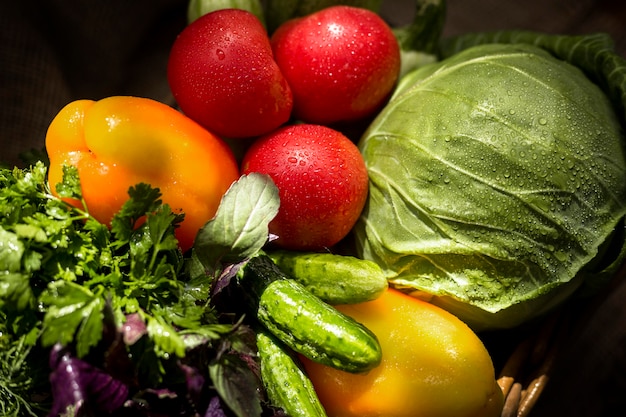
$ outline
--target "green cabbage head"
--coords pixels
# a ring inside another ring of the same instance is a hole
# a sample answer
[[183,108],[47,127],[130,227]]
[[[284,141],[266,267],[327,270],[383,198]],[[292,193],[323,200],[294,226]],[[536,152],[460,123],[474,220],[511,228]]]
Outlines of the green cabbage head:
[[380,263],[392,283],[451,311],[477,330],[513,327],[541,314],[563,301],[615,257],[605,261],[612,244],[621,248],[623,226],[621,222],[626,212],[626,170],[623,136],[618,115],[605,93],[576,67],[530,44],[487,44],[471,47],[442,61],[415,70],[404,77],[390,101],[358,143],[370,172],[370,198],[355,231],[360,256]]

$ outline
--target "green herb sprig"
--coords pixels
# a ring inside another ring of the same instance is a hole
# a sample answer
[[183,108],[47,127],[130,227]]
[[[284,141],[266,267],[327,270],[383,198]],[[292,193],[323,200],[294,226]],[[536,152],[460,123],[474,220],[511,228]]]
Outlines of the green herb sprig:
[[[270,179],[261,176],[243,177],[231,187],[220,212],[199,234],[197,249],[185,254],[180,251],[174,231],[185,216],[173,213],[161,200],[160,191],[144,183],[129,188],[129,199],[108,226],[92,217],[83,201],[77,170],[65,167],[63,180],[53,195],[47,182],[45,162],[38,162],[27,169],[0,169],[0,344],[4,366],[0,370],[0,410],[4,415],[27,416],[42,415],[51,408],[65,413],[82,404],[59,404],[47,377],[51,371],[46,353],[52,352],[55,360],[80,361],[81,366],[109,376],[129,390],[123,406],[160,407],[163,402],[175,413],[192,415],[217,402],[230,416],[261,416],[264,407],[254,350],[254,334],[241,317],[224,320],[211,304],[210,293],[214,279],[229,265],[260,249],[267,239],[267,225],[278,208],[277,192]],[[136,339],[124,342],[124,325],[131,316],[142,325]],[[184,373],[191,369],[207,380],[199,392],[189,392],[191,376]],[[214,267],[206,269],[208,258]],[[245,196],[258,196],[251,200],[241,198]]]

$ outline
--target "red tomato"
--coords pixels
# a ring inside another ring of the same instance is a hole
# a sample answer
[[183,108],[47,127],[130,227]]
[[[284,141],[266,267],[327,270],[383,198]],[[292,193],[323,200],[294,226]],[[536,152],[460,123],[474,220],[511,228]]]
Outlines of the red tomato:
[[347,6],[333,6],[307,16],[288,21],[276,30],[271,39],[275,59],[289,83],[294,96],[294,115],[303,121],[327,125],[333,123],[357,120],[373,114],[387,99],[398,78],[400,67],[400,50],[399,45],[390,27],[375,13],[366,9]]
[[187,26],[179,35],[171,48],[167,70],[168,82],[175,99],[184,113],[214,133],[227,138],[251,137],[266,133],[285,123],[290,117],[293,104],[293,97],[289,86],[273,58],[268,35],[261,22],[250,12],[238,9],[222,9],[204,15]]
[[278,236],[275,245],[294,250],[317,250],[333,246],[346,236],[357,220],[364,206],[368,190],[368,177],[364,161],[356,145],[338,131],[321,125],[300,124],[281,128],[255,141],[245,154],[242,163],[242,173],[259,172],[267,174],[273,179],[279,191],[280,201],[279,212],[270,224],[270,232]]

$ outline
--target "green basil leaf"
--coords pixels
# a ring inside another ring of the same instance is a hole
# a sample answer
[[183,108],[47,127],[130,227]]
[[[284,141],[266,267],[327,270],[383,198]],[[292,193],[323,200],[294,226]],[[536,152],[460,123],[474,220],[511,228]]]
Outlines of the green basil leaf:
[[260,396],[261,388],[258,377],[254,373],[237,355],[226,353],[219,356],[216,361],[209,365],[209,373],[217,391],[222,398],[237,417],[259,417],[262,412],[260,401]]
[[211,220],[199,231],[194,245],[196,254],[205,267],[215,269],[220,262],[235,263],[251,256],[258,252],[268,240],[269,234],[269,223],[277,214],[280,201],[277,188],[269,176],[262,174],[253,173],[243,176],[233,184],[223,197],[215,217]]

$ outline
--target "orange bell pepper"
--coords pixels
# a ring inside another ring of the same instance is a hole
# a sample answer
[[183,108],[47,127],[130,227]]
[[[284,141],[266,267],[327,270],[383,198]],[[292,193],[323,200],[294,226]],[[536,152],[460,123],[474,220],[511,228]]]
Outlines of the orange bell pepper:
[[239,176],[238,165],[233,153],[226,143],[172,107],[152,99],[124,96],[113,96],[98,101],[88,100],[77,100],[66,105],[51,122],[46,135],[46,148],[50,162],[49,181],[53,190],[62,179],[64,165],[74,165],[78,170],[84,199],[90,215],[107,225],[128,198],[128,189],[139,183],[147,183],[161,190],[163,202],[169,204],[174,212],[184,212],[185,219],[175,233],[182,251],[190,248],[199,229],[213,217],[224,193]]

